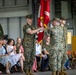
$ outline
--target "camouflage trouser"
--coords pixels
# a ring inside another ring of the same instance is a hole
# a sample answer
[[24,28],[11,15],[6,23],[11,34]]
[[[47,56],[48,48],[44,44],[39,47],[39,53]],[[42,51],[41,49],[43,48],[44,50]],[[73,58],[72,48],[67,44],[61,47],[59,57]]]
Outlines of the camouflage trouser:
[[63,44],[61,43],[58,44],[60,45],[56,45],[52,47],[51,46],[50,53],[50,67],[52,71],[61,71],[62,65],[61,66],[63,54],[64,50],[63,52]]
[[24,65],[24,70],[26,71],[27,70],[31,70],[32,69],[33,61],[34,63],[35,52],[34,48],[29,48],[25,47],[24,54],[25,58]]
[[67,58],[68,60],[67,52],[66,48],[63,48],[63,53],[62,60],[62,64],[61,62],[62,67],[64,67],[64,63],[65,65]]

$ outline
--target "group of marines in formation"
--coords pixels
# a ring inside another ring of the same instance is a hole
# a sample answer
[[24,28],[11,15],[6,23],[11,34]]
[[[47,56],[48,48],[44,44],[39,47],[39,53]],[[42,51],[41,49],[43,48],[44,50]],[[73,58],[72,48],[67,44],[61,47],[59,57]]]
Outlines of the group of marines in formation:
[[67,53],[66,55],[67,50],[67,46],[66,42],[67,38],[67,29],[65,25],[66,25],[66,19],[62,17],[63,18],[54,18],[52,21],[52,27],[48,27],[46,30],[44,27],[36,28],[34,24],[33,26],[33,22],[32,15],[27,15],[26,18],[26,22],[28,22],[24,25],[23,30],[24,37],[23,38],[24,55],[25,56],[24,69],[26,71],[26,75],[33,75],[32,70],[32,66],[34,61],[35,55],[35,39],[36,41],[35,37],[35,33],[36,35],[39,31],[43,30],[44,31],[44,35],[50,38],[49,43],[49,44],[44,43],[48,41],[47,40],[43,40],[43,42],[42,47],[46,48],[47,51],[48,49],[49,55],[49,64],[51,69],[52,75],[64,75],[68,74],[64,71],[64,65],[67,59]]

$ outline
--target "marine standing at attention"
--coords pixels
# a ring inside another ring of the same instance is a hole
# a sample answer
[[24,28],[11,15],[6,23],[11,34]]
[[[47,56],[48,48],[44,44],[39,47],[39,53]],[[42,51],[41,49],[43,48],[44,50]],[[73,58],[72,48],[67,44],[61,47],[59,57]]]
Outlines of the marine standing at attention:
[[33,26],[33,21],[31,13],[30,15],[27,15],[26,18],[26,22],[28,22],[24,25],[23,30],[23,35],[24,33],[23,40],[24,54],[25,57],[24,68],[26,72],[26,75],[33,75],[32,72],[32,66],[34,61],[35,53],[35,33],[40,32],[38,31],[43,30],[43,27],[37,28],[35,28],[34,24]]

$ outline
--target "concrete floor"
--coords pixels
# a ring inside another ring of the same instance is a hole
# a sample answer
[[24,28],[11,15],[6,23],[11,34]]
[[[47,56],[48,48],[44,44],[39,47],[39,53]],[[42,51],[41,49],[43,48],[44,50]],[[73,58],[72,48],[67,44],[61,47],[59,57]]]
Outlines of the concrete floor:
[[[34,75],[51,75],[51,72],[36,72],[38,73],[34,73]],[[74,70],[67,70],[67,74],[70,75],[76,75],[76,69]],[[27,74],[17,73],[12,73],[10,74],[9,75],[25,75]],[[6,75],[8,74],[0,74],[1,75]]]

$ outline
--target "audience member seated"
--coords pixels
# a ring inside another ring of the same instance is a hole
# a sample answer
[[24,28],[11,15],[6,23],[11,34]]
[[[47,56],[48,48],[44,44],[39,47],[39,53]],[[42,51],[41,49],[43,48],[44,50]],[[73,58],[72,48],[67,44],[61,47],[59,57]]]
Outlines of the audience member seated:
[[71,54],[70,56],[71,52],[69,51],[67,51],[67,54],[68,58],[65,63],[64,65],[64,69],[71,69],[71,66],[69,58],[70,60],[71,58]]
[[43,62],[41,66],[41,70],[44,71],[50,70],[49,69],[49,52],[45,49],[44,48],[42,52],[43,56],[43,61],[42,59]]
[[5,49],[6,51],[6,55],[7,53],[7,52],[6,48],[8,39],[8,35],[4,35],[3,42],[3,46]]
[[68,60],[67,58],[65,65],[64,64],[65,69],[71,69],[70,64],[69,58]]
[[[42,51],[41,49],[41,45],[37,43],[36,44],[36,57],[37,61],[38,65],[37,63],[39,69],[42,71],[43,71],[47,70],[48,66],[49,60],[47,53],[50,54],[45,50]],[[39,62],[39,63],[38,64],[38,62]]]
[[[17,64],[18,60],[20,62],[21,70],[24,74],[23,65],[23,61],[22,57],[23,55],[19,53],[20,54],[16,54],[16,46],[14,46],[14,42],[15,43],[13,39],[9,38],[11,39],[8,39],[7,46],[7,52],[10,57],[10,59],[11,67],[12,67]],[[16,65],[15,68],[17,71]]]
[[72,70],[74,67],[73,63],[72,59],[73,61],[73,56],[71,51],[66,52],[68,53],[68,56],[70,67]]
[[42,50],[43,48],[42,54],[46,56],[46,58],[44,62],[46,62],[46,64],[44,64],[45,66],[44,70],[50,70],[49,60],[49,56],[50,44],[50,36],[45,30],[44,38],[43,36],[43,41]]
[[73,55],[72,62],[73,68],[76,68],[76,50],[74,53],[73,51]]
[[37,67],[37,61],[35,56],[34,62],[32,68],[33,73],[34,72],[38,72]]
[[22,58],[24,62],[25,60],[24,53],[24,49],[22,45],[23,40],[20,39],[22,38],[17,38],[16,48],[16,52],[17,54],[20,53],[22,54]]
[[9,74],[10,72],[9,67],[10,69],[10,64],[9,66],[10,62],[9,64],[9,58],[8,54],[4,54],[6,53],[5,48],[1,45],[3,44],[3,40],[0,39],[0,63],[3,64],[6,68],[6,73]]

